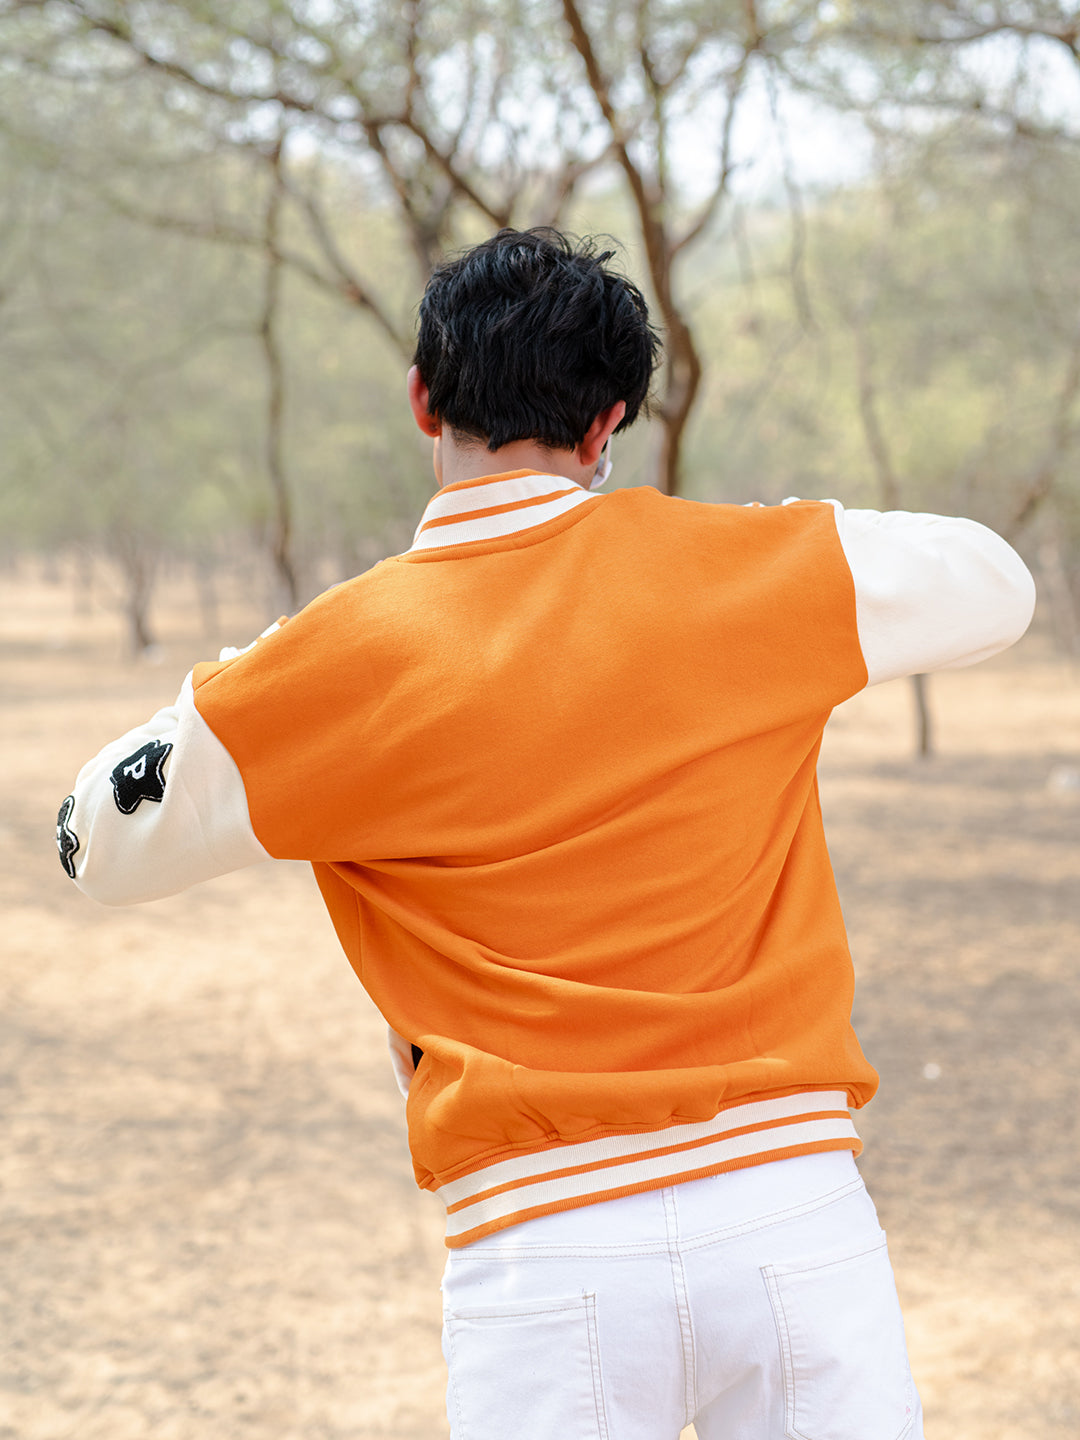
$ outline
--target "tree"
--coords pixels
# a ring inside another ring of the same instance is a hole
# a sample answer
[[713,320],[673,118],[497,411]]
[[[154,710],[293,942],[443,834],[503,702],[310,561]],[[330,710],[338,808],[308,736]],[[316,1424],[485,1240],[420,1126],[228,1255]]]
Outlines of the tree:
[[[767,96],[776,126],[782,130],[780,89],[812,88],[835,104],[864,109],[866,103],[835,80],[855,58],[875,75],[895,76],[897,57],[928,56],[939,69],[977,35],[932,35],[893,23],[884,4],[861,7],[853,19],[841,8],[779,0],[639,0],[630,7],[607,0],[472,0],[466,5],[433,0],[357,5],[336,0],[315,7],[300,0],[256,0],[208,6],[195,0],[71,0],[45,8],[26,0],[6,0],[0,15],[33,17],[27,61],[56,75],[68,63],[131,90],[149,84],[176,109],[190,108],[210,144],[272,151],[284,127],[324,153],[345,157],[392,202],[423,281],[445,249],[477,230],[515,223],[553,222],[565,214],[586,175],[606,165],[622,176],[650,285],[666,332],[667,360],[657,412],[660,434],[653,481],[666,491],[679,488],[684,433],[701,385],[701,352],[685,299],[685,254],[714,229],[754,140],[739,124],[743,106]],[[280,145],[275,163],[281,192],[303,223],[308,251],[278,246],[278,259],[361,308],[405,351],[408,327],[384,304],[379,280],[348,255],[305,172]],[[199,234],[259,247],[266,236],[248,224],[193,217],[147,215],[127,200],[128,211]],[[803,224],[797,179],[786,166],[783,181],[791,202],[793,297],[803,325],[809,314],[801,266]],[[696,200],[676,156],[692,124],[698,131]],[[919,102],[918,85],[907,95],[890,79],[889,104]],[[915,19],[937,13],[926,4],[912,8]]]
[[[1021,323],[1020,350],[1058,399],[1039,466],[1005,466],[989,425],[971,419],[991,391],[956,347],[941,346],[942,317],[977,301],[965,277],[984,274],[939,230],[947,261],[921,277],[938,299],[935,322],[903,267],[931,230],[927,207],[954,215],[965,167],[1015,189],[1030,153],[1067,168],[1075,129],[1067,99],[1048,104],[1037,83],[1052,52],[1080,76],[1067,7],[1037,0],[1021,23],[1006,5],[829,5],[791,0],[511,0],[304,3],[300,0],[131,0],[63,0],[59,3],[0,0],[8,60],[0,63],[0,109],[88,205],[136,223],[166,246],[189,240],[243,276],[241,321],[262,359],[247,388],[262,395],[262,525],[286,591],[303,592],[301,557],[319,535],[343,552],[356,546],[319,511],[302,466],[325,446],[306,421],[334,388],[307,318],[336,303],[369,334],[372,350],[402,365],[411,351],[411,308],[430,267],[450,248],[501,225],[572,219],[590,228],[613,207],[613,185],[666,334],[668,358],[657,396],[653,479],[661,488],[705,493],[707,467],[730,499],[817,488],[819,473],[875,477],[877,503],[959,495],[1000,525],[1031,525],[1067,515],[1067,458],[1072,441],[1071,340],[1046,364]],[[869,225],[858,201],[815,197],[801,176],[792,115],[801,95],[857,118],[888,162],[889,222]],[[931,404],[911,378],[929,344],[938,383],[968,414],[927,436],[906,422]],[[339,483],[337,463],[320,458],[320,485],[348,523],[369,523],[376,512]],[[1065,255],[1068,216],[1053,222],[1052,184],[1032,205],[1041,234],[1028,245],[1029,271],[1047,240]],[[744,177],[767,139],[777,155],[766,203],[748,206]],[[838,423],[824,423],[811,381],[816,370],[847,377],[850,393],[826,386]],[[385,468],[407,492],[416,483],[411,453],[401,466],[384,446]],[[842,274],[819,257],[825,234],[844,257]],[[993,274],[995,293],[1018,296],[1017,277]],[[69,125],[75,95],[94,125]],[[979,455],[993,462],[971,494]],[[850,281],[871,274],[853,307]],[[938,166],[939,182],[915,181]]]

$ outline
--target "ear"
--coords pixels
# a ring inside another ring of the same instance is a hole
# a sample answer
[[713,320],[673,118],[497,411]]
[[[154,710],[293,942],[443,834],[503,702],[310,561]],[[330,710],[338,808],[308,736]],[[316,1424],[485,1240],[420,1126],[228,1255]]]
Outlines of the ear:
[[599,460],[605,444],[625,415],[626,405],[624,401],[619,400],[596,416],[582,441],[577,448],[578,459],[584,466],[595,467]]
[[418,368],[414,365],[409,369],[407,379],[407,390],[409,402],[416,424],[424,434],[433,439],[439,437],[443,431],[439,418],[429,411],[429,391],[420,374]]

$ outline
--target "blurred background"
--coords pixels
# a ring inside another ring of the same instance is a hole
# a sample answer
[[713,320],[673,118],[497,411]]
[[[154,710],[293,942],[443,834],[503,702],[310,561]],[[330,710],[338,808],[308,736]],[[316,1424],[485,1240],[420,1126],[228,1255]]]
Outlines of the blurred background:
[[647,292],[668,346],[651,418],[617,444],[615,483],[642,483],[713,501],[833,495],[850,504],[963,512],[997,526],[1038,566],[1049,617],[1062,646],[1080,645],[1080,489],[1074,448],[1080,360],[1080,17],[1065,0],[882,0],[303,0],[0,0],[0,560],[28,550],[67,555],[76,587],[107,563],[135,650],[154,643],[153,592],[161,573],[187,566],[210,620],[223,571],[263,577],[280,609],[406,545],[430,484],[430,462],[402,401],[418,299],[435,262],[504,225],[550,224],[617,237],[627,269]]
[[606,234],[648,296],[667,348],[649,419],[615,442],[613,484],[648,484],[703,501],[778,501],[789,495],[973,515],[1012,539],[1037,574],[1040,610],[1025,641],[990,664],[864,691],[829,723],[820,771],[823,807],[858,976],[855,1022],[882,1089],[857,1122],[867,1146],[860,1162],[889,1237],[930,1434],[954,1440],[1077,1440],[1080,1424],[1080,465],[1080,8],[1050,0],[0,0],[0,1440],[436,1440],[445,1434],[438,1283],[444,1252],[437,1204],[414,1188],[382,1022],[342,957],[306,866],[267,864],[119,914],[87,903],[56,864],[53,817],[79,766],[102,745],[172,700],[188,667],[408,543],[433,483],[429,453],[404,404],[417,303],[433,264],[507,224]]

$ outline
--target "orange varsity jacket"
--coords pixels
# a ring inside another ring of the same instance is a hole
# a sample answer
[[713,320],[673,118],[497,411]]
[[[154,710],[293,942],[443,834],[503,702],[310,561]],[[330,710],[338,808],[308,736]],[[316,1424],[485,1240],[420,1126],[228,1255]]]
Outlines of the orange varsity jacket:
[[310,860],[347,957],[390,1025],[417,1180],[446,1203],[448,1244],[458,1246],[529,1217],[785,1156],[860,1146],[848,1111],[869,1099],[877,1081],[850,1028],[853,974],[822,829],[814,769],[829,710],[868,682],[978,661],[1013,642],[1030,621],[1035,592],[1023,562],[999,537],[973,521],[800,502],[767,508],[693,504],[641,488],[595,496],[566,480],[525,471],[445,487],[428,505],[411,550],[328,592],[246,651],[194,669],[177,700],[84,765],[56,823],[61,864],[84,891],[110,904],[150,899],[269,856]]
[[[783,1156],[859,1145],[846,1106],[864,1104],[876,1085],[850,1026],[853,976],[818,808],[814,763],[830,708],[865,685],[852,586],[830,506],[704,507],[637,490],[583,499],[550,519],[477,540],[449,536],[460,512],[428,519],[429,543],[331,591],[261,644],[248,662],[197,667],[194,702],[243,775],[254,831],[272,856],[310,859],[346,955],[395,1032],[423,1052],[406,1107],[417,1182],[444,1195],[456,1245],[531,1215]],[[513,515],[533,523],[533,495]]]

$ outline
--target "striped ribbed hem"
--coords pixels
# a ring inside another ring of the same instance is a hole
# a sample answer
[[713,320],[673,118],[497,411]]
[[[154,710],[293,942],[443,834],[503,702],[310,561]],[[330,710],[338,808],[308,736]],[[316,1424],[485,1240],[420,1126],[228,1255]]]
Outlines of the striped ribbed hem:
[[446,1184],[435,1190],[447,1207],[447,1246],[456,1248],[527,1219],[633,1193],[792,1156],[827,1150],[862,1149],[842,1091],[815,1091],[742,1104],[722,1112],[710,1121],[680,1124],[653,1132],[611,1135],[593,1140],[566,1144],[498,1162]]
[[500,538],[535,528],[596,497],[567,479],[528,472],[515,472],[489,481],[458,482],[441,490],[427,506],[410,549],[414,551]]

